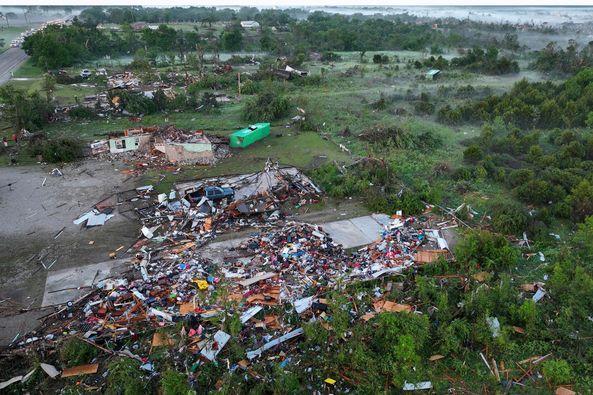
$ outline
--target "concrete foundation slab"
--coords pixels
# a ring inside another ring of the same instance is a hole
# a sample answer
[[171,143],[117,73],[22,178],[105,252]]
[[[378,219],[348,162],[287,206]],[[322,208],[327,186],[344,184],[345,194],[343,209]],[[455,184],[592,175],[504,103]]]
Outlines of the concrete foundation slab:
[[355,218],[327,223],[320,226],[329,234],[335,242],[342,244],[344,248],[354,248],[369,244],[378,239],[383,229],[382,225],[371,216],[364,216]]
[[88,265],[60,270],[48,273],[42,305],[43,307],[66,303],[69,301],[74,301],[87,293],[92,289],[91,286],[104,279],[112,277],[116,278],[129,269],[127,263],[130,259],[119,259]]

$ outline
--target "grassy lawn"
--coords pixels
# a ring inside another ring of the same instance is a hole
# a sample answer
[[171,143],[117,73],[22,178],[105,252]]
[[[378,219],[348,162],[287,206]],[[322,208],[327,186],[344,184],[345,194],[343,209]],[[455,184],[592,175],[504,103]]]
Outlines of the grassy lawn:
[[39,78],[43,75],[45,71],[38,67],[34,65],[31,59],[29,59],[18,68],[18,69],[14,71],[14,78]]
[[[541,74],[526,70],[514,75],[488,76],[457,70],[445,71],[439,80],[431,81],[423,79],[424,70],[405,68],[407,60],[427,56],[419,52],[403,51],[380,52],[400,59],[399,70],[393,64],[382,66],[368,62],[361,65],[359,52],[341,52],[342,60],[333,67],[317,62],[306,63],[299,68],[311,70],[312,75],[323,75],[322,83],[302,86],[289,82],[278,82],[276,86],[293,100],[286,117],[273,123],[272,136],[244,150],[233,150],[233,156],[211,167],[186,167],[178,174],[167,173],[162,188],[166,189],[176,180],[260,170],[268,158],[309,170],[324,162],[350,162],[350,156],[339,149],[338,145],[343,144],[357,156],[372,156],[390,161],[403,184],[410,185],[420,182],[430,182],[444,191],[451,205],[466,201],[478,210],[485,209],[496,198],[512,198],[500,187],[485,181],[476,183],[465,197],[455,192],[444,178],[433,175],[435,167],[444,165],[453,170],[463,166],[464,140],[477,136],[480,132],[480,126],[449,127],[436,122],[436,112],[443,105],[461,103],[464,99],[443,96],[440,92],[447,87],[454,90],[471,83],[478,92],[487,87],[493,93],[505,91],[522,78],[534,81],[545,79]],[[241,119],[243,103],[250,96],[242,96],[241,101],[224,105],[216,113],[186,112],[146,115],[140,124],[131,122],[127,117],[91,120],[77,120],[49,125],[43,129],[50,136],[73,136],[87,142],[104,138],[109,134],[140,125],[164,125],[171,124],[184,129],[201,129],[212,134],[227,135],[244,127],[247,123]],[[358,134],[375,125],[395,126],[406,130],[414,140],[424,133],[429,133],[438,138],[442,143],[430,150],[402,149],[378,143],[372,144],[358,138]],[[57,86],[54,95],[63,104],[76,102],[74,98],[97,93],[99,88],[87,86]],[[308,118],[313,119],[319,133],[300,133],[286,126],[296,113],[296,106],[306,109]],[[428,93],[436,111],[429,115],[417,115],[413,106],[422,92]],[[28,62],[17,72],[23,76],[39,76],[41,72]],[[14,81],[15,85],[32,90],[40,88],[42,80]],[[161,171],[153,170],[147,174],[147,182],[159,181]],[[346,76],[345,72],[357,65],[364,68],[364,73],[356,72]],[[385,107],[377,108],[374,104],[382,96],[388,99]],[[231,95],[237,94],[233,86],[225,91]],[[366,59],[372,59],[373,53],[366,53]],[[172,68],[163,68],[158,71],[167,71]],[[76,73],[77,67],[68,69]],[[248,66],[254,72],[256,67]]]
[[222,160],[218,164],[211,166],[200,166],[183,167],[182,171],[176,174],[155,169],[149,171],[145,178],[147,183],[158,183],[162,175],[166,175],[165,179],[159,183],[158,190],[168,191],[173,183],[182,180],[188,180],[205,177],[253,172],[262,170],[268,158],[274,161],[278,160],[281,165],[292,165],[306,170],[314,167],[323,162],[340,161],[347,161],[351,158],[344,153],[333,143],[323,139],[317,133],[309,132],[297,133],[273,127],[271,136],[245,149],[232,149],[232,157]]

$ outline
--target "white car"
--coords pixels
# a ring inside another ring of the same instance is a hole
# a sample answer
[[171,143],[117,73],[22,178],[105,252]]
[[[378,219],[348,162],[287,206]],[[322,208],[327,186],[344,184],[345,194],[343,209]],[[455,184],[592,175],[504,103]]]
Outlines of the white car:
[[83,78],[87,78],[91,76],[92,74],[92,72],[91,71],[87,69],[83,69],[80,74],[81,77]]

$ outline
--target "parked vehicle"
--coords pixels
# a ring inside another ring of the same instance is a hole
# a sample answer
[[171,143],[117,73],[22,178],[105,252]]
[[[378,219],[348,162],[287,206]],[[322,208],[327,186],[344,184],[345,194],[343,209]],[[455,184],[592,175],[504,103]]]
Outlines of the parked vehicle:
[[89,78],[92,74],[92,72],[91,71],[87,69],[83,69],[80,74],[81,77],[84,78]]
[[231,188],[227,188],[215,186],[209,186],[200,191],[193,192],[188,195],[191,202],[199,202],[205,196],[208,200],[215,201],[221,200],[226,198],[230,201],[234,201],[234,190]]

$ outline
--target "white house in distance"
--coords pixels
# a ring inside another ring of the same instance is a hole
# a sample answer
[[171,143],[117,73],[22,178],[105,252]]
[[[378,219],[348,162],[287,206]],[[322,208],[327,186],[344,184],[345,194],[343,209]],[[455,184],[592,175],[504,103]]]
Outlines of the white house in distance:
[[242,28],[249,29],[256,29],[260,27],[260,24],[256,21],[241,21],[240,23]]

